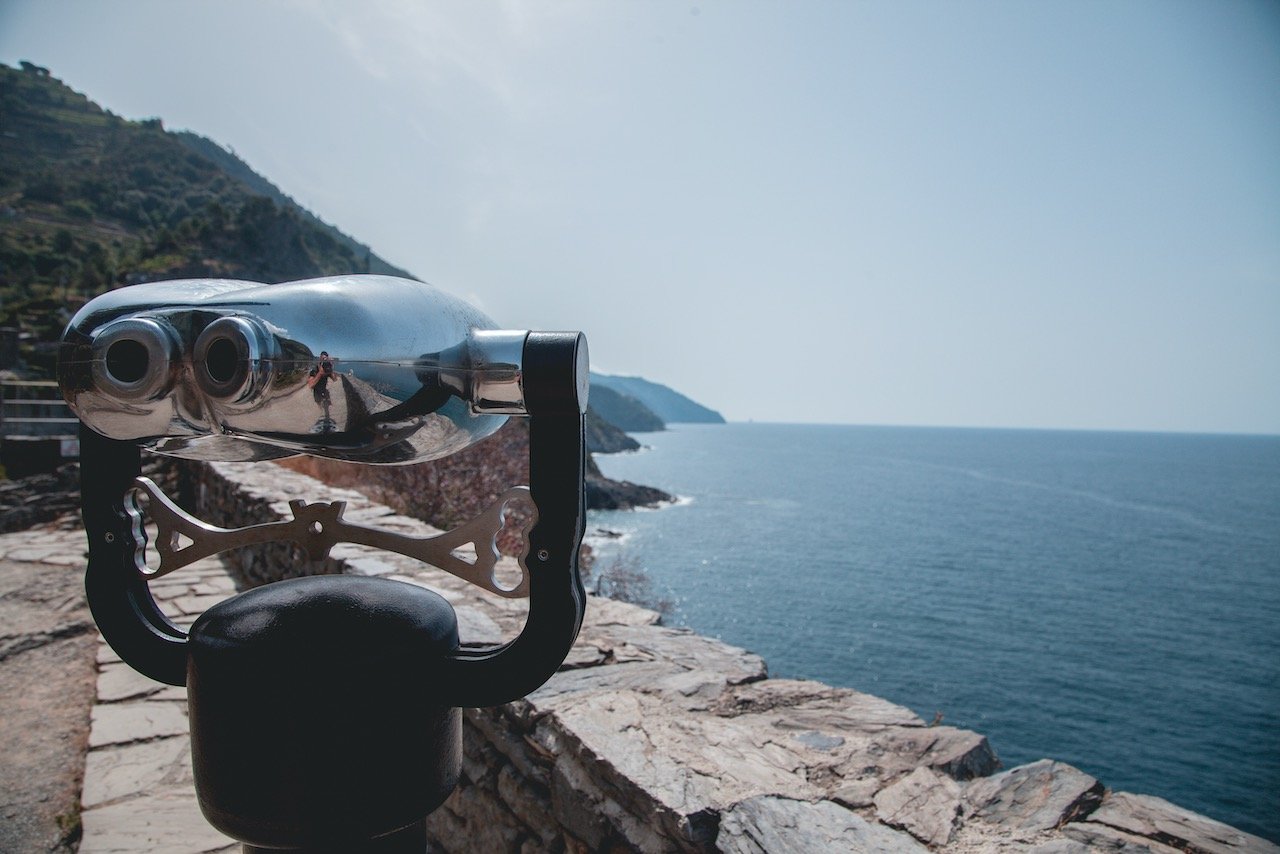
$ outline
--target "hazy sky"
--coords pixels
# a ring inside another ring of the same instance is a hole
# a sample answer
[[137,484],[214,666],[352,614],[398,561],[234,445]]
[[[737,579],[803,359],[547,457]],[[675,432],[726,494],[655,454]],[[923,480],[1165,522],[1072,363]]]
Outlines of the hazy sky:
[[31,60],[125,118],[155,117],[223,143],[301,203],[417,276],[475,301],[504,326],[587,331],[595,368],[663,381],[737,420],[1280,432],[1280,3],[1235,0],[1023,2],[324,2],[0,2],[0,61]]

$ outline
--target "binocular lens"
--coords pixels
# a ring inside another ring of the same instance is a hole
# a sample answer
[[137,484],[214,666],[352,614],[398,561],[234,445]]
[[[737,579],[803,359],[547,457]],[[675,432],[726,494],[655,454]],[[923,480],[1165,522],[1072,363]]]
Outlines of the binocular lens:
[[120,384],[136,384],[146,376],[149,363],[149,355],[147,347],[139,341],[132,339],[120,339],[107,348],[105,359],[107,373]]
[[175,353],[176,337],[167,323],[151,318],[125,318],[113,321],[100,329],[93,337],[92,377],[97,389],[120,399],[132,401],[152,400],[166,394],[170,387],[170,366]]
[[272,338],[255,320],[241,316],[232,316],[218,319],[209,324],[196,339],[192,354],[195,379],[207,395],[224,403],[251,404],[270,384],[272,345]]
[[205,357],[204,367],[210,377],[215,383],[222,384],[230,383],[236,377],[240,355],[236,345],[230,338],[217,338],[209,344]]

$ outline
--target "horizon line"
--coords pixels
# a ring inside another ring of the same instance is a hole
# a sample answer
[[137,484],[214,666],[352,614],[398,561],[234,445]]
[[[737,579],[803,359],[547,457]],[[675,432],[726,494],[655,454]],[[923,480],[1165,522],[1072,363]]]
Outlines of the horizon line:
[[[797,421],[725,418],[725,424],[754,424],[766,426],[860,427],[911,429],[1018,431],[1099,433],[1126,433],[1160,435],[1257,437],[1262,438],[1280,438],[1280,432],[1263,432],[1255,430],[1222,428],[1209,430],[1196,429],[1130,427],[1068,427],[1012,425],[952,424],[922,424],[879,422]],[[712,422],[684,422],[676,421],[667,423],[696,426],[718,426]]]

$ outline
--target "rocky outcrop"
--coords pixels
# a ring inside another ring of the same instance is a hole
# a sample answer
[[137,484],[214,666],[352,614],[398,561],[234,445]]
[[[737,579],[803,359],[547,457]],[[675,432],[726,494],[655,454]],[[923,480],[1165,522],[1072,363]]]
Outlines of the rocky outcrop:
[[1275,852],[1280,848],[1229,826],[1186,810],[1157,797],[1120,792],[1108,796],[1097,809],[1082,820],[1064,828],[1068,837],[1095,848],[1125,850],[1147,846],[1152,850],[1224,854],[1240,851]]
[[626,510],[641,507],[654,507],[674,501],[674,497],[656,488],[632,483],[627,481],[615,481],[604,477],[597,471],[588,473],[585,479],[585,492],[588,509],[597,510]]
[[877,792],[873,799],[877,817],[888,826],[904,829],[913,836],[933,846],[943,845],[949,842],[961,816],[961,788],[955,781],[927,767],[919,767],[899,780]]
[[965,794],[969,813],[977,819],[1035,832],[1050,830],[1092,813],[1099,806],[1105,793],[1103,785],[1094,778],[1068,765],[1048,760],[1041,760],[974,783]]
[[[1033,852],[1279,852],[1275,845],[1153,797],[1106,790],[1098,780],[1066,764],[1045,760],[1001,772],[990,744],[977,732],[927,724],[909,710],[871,695],[803,680],[770,679],[760,657],[716,640],[659,624],[656,612],[591,596],[581,636],[563,667],[545,686],[517,703],[465,712],[463,775],[457,793],[428,820],[434,851],[696,851],[701,852],[846,851]],[[52,571],[77,575],[84,558],[82,532],[39,530],[0,537],[0,568],[14,566],[0,603],[15,606],[0,656],[6,765],[0,783],[8,793],[0,837],[15,850],[74,845],[77,817],[62,797],[82,766],[53,763],[67,754],[67,732],[89,751],[82,794],[83,850],[231,851],[232,845],[202,822],[192,789],[182,689],[152,684],[100,649],[92,731],[86,731],[85,711],[58,680],[76,662],[93,667],[92,636],[79,592],[49,587]],[[308,565],[286,544],[236,550],[152,582],[163,610],[182,625],[238,588],[309,572],[342,572],[378,575],[435,589],[454,604],[464,643],[494,644],[517,633],[527,605],[478,595],[463,582],[395,554],[340,543],[322,565]],[[328,486],[276,466],[219,464],[191,469],[189,491],[202,518],[229,527],[289,516],[288,500],[345,500],[348,518],[419,536],[434,530],[352,491]]]
[[588,453],[617,453],[633,451],[640,449],[640,444],[621,429],[598,415],[593,407],[589,407],[585,417],[585,440]]
[[929,850],[906,834],[866,821],[856,813],[827,801],[813,803],[777,796],[764,796],[745,800],[735,805],[721,818],[716,850],[730,854],[761,854],[790,851],[895,852],[923,854]]
[[[690,631],[660,626],[656,612],[591,596],[579,641],[560,672],[528,698],[496,708],[466,710],[463,775],[457,793],[428,819],[432,844],[440,851],[627,851],[664,852],[867,851],[1026,852],[1065,854],[1088,851],[1280,851],[1276,846],[1157,799],[1105,790],[1098,781],[1071,766],[1046,760],[999,773],[999,761],[985,737],[971,731],[927,724],[908,709],[867,694],[808,681],[771,679],[760,657]],[[414,534],[431,530],[349,490],[335,489],[272,466],[214,464],[205,469],[202,516],[220,524],[251,507],[259,522],[286,512],[287,500],[300,497],[348,500],[348,516]],[[515,635],[524,616],[524,602],[483,598],[461,581],[397,555],[342,543],[322,570],[378,575],[432,587],[454,604],[464,643],[495,643]],[[285,560],[235,557],[253,583],[300,570]]]

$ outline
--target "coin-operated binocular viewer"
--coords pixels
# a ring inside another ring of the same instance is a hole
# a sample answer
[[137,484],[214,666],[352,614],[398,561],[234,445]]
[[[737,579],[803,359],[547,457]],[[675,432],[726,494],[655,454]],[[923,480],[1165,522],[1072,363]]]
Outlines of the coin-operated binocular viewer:
[[[379,276],[349,276],[273,285],[209,279],[135,285],[93,299],[72,319],[62,341],[58,375],[65,398],[81,420],[82,507],[90,547],[86,583],[92,614],[106,639],[126,663],[155,680],[188,688],[193,767],[200,805],[213,826],[244,843],[246,849],[421,851],[425,846],[423,819],[446,799],[458,781],[461,756],[461,707],[493,706],[522,696],[543,684],[564,660],[581,626],[585,597],[576,562],[584,525],[583,417],[587,393],[587,348],[582,334],[498,330],[480,312],[424,283]],[[306,454],[371,464],[404,463],[447,456],[493,433],[511,414],[530,418],[530,484],[502,495],[494,508],[458,529],[433,538],[417,538],[346,522],[340,504],[291,504],[295,519],[236,529],[222,529],[189,517],[140,474],[140,449],[197,460],[254,461]],[[186,633],[161,614],[148,589],[149,580],[222,550],[275,540],[292,540],[318,560],[338,541],[367,544],[420,558],[501,596],[529,596],[529,614],[520,635],[497,647],[462,645],[453,608],[432,590],[386,579],[346,576],[301,577],[249,590],[205,611]],[[530,504],[520,583],[504,586],[495,578],[496,542],[506,506]],[[157,526],[158,567],[147,566],[145,516]],[[451,553],[466,543],[476,546],[474,563]]]

